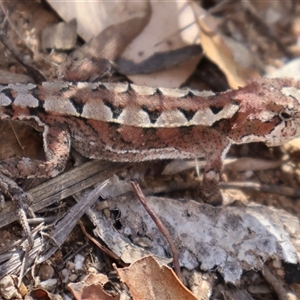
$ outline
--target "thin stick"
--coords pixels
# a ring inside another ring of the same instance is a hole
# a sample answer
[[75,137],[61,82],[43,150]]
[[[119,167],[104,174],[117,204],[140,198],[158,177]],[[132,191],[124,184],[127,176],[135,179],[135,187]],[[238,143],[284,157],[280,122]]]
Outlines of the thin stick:
[[82,231],[86,237],[90,240],[102,251],[110,257],[116,261],[123,267],[127,266],[127,264],[124,264],[121,260],[119,256],[118,256],[114,253],[102,245],[94,238],[90,235],[88,234],[82,222],[83,221],[80,221],[78,222],[80,226]]
[[268,267],[264,264],[263,271],[262,273],[266,281],[270,284],[277,294],[279,300],[284,300],[288,299],[287,295],[287,291],[284,288],[281,283],[271,272]]
[[173,263],[175,272],[178,278],[182,281],[182,276],[179,263],[179,257],[178,252],[173,242],[173,240],[168,230],[167,229],[159,219],[151,208],[146,201],[145,197],[138,183],[131,181],[131,184],[134,191],[138,199],[144,207],[158,228],[164,236],[169,244],[171,251],[173,259]]

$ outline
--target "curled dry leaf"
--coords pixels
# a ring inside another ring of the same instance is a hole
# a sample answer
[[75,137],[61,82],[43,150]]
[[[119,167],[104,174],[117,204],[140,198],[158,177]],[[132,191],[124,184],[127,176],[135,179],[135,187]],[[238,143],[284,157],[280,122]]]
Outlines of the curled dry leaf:
[[[193,12],[188,1],[172,2],[161,2],[144,0],[136,2],[124,1],[122,3],[115,1],[79,3],[60,2],[48,0],[50,4],[63,19],[67,22],[74,18],[78,21],[78,34],[87,42],[93,40],[74,52],[71,56],[81,59],[88,57],[114,59],[122,54],[122,59],[130,64],[144,68],[145,64],[151,66],[150,70],[160,70],[147,74],[130,75],[129,78],[135,83],[140,85],[174,87],[178,87],[187,80],[194,70],[201,57],[199,47],[186,48],[193,45],[198,38],[198,29],[194,21]],[[168,69],[163,70],[165,61],[170,59],[173,67],[164,66]],[[120,71],[127,75],[126,68],[120,66]]]
[[[168,53],[196,43],[198,39],[198,29],[195,23],[193,11],[188,1],[151,1],[152,16],[149,22],[140,35],[135,38],[128,46],[122,56],[126,60],[132,61],[136,64],[141,63],[157,53]],[[197,64],[202,56],[201,55],[194,55],[173,67],[148,74],[129,75],[129,78],[135,83],[141,85],[172,87],[178,87],[187,80],[187,79],[193,72]]]
[[[197,22],[199,26],[199,33],[201,44],[207,57],[212,61],[223,71],[227,78],[229,84],[231,88],[237,88],[245,85],[248,80],[258,78],[259,74],[243,65],[246,56],[250,55],[245,47],[241,44],[239,44],[231,39],[222,35],[217,29],[218,21],[196,5],[193,6],[197,15]],[[242,52],[244,57],[243,60],[239,60],[235,55],[235,51],[240,54]]]
[[46,0],[61,17],[66,22],[76,19],[78,27],[78,33],[85,41],[89,41],[103,30],[109,26],[124,22],[134,18],[138,18],[143,16],[148,5],[146,1],[139,1],[135,2],[129,1],[92,1],[84,2],[78,1],[74,2],[64,1]]
[[148,1],[140,1],[136,2],[124,1],[120,2],[116,1],[102,1],[80,2],[67,2],[69,1],[60,2],[47,0],[52,7],[66,22],[70,22],[73,18],[77,20],[77,33],[88,43],[73,53],[72,56],[81,59],[88,57],[91,58],[99,58],[114,59],[122,53],[126,47],[143,29],[148,22],[151,15],[151,10]]
[[45,49],[50,49],[69,50],[73,49],[75,46],[77,38],[76,27],[77,29],[77,24],[75,19],[74,19],[67,23],[62,22],[51,26],[46,27],[42,32],[42,48]]
[[85,279],[80,282],[76,283],[69,283],[68,288],[74,297],[76,299],[81,300],[79,299],[94,300],[98,299],[105,300],[109,300],[118,299],[118,297],[114,297],[105,292],[103,288],[104,284],[108,282],[108,279],[106,275],[100,274],[89,274]]
[[122,282],[126,284],[129,288],[133,300],[145,299],[146,294],[148,300],[164,299],[169,300],[177,299],[194,300],[198,299],[178,280],[178,279],[172,269],[164,265],[160,266],[152,256],[148,256],[135,262],[129,267],[121,269],[117,269],[118,274]]
[[57,294],[53,294],[44,289],[39,288],[39,289],[32,290],[31,292],[26,295],[25,300],[60,300],[64,299],[59,295]]

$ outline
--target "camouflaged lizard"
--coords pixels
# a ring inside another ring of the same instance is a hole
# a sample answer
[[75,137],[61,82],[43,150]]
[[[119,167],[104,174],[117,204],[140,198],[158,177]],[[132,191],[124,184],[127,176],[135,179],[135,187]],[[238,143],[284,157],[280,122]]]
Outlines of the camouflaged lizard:
[[83,156],[93,159],[103,159],[113,161],[126,161],[135,162],[160,159],[170,159],[205,158],[206,164],[203,175],[202,192],[208,198],[217,191],[223,160],[231,145],[255,142],[263,142],[270,146],[280,145],[300,136],[300,82],[293,79],[272,79],[262,78],[248,83],[245,87],[216,94],[188,89],[173,89],[142,87],[126,83],[46,82],[41,85],[27,84],[10,84],[0,86],[0,119],[20,120],[43,132],[43,142],[46,161],[35,160],[24,157],[7,159],[0,162],[0,167],[3,173],[11,178],[52,177],[63,171],[72,145]]

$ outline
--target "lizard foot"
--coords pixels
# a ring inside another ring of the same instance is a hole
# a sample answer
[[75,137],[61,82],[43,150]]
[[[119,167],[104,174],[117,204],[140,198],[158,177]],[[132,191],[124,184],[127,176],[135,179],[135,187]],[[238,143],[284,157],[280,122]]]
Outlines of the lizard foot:
[[213,206],[218,206],[222,205],[223,201],[223,197],[219,189],[214,190],[209,192],[209,193],[204,191],[200,186],[200,188],[199,190],[201,199],[203,199],[205,203],[211,204]]
[[34,242],[32,234],[30,227],[28,223],[26,212],[29,212],[29,206],[32,202],[32,198],[30,194],[25,192],[11,179],[4,175],[0,173],[0,188],[1,192],[14,202],[17,209],[17,214],[19,218],[19,221],[28,239],[29,249],[33,248],[32,247]]

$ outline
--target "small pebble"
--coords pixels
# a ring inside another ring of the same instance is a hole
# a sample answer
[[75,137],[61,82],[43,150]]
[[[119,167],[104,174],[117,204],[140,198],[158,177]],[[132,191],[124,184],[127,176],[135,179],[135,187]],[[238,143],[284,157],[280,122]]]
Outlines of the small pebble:
[[248,287],[248,291],[253,294],[268,294],[270,293],[270,289],[267,285],[263,284],[259,284],[261,285],[252,285]]
[[61,273],[63,277],[63,283],[67,283],[69,280],[69,273],[70,275],[69,270],[65,269],[64,268],[61,272]]
[[282,265],[281,261],[277,260],[273,260],[272,264],[274,268],[280,269],[281,267],[282,269]]
[[97,274],[98,272],[98,270],[94,267],[89,267],[88,269],[88,273],[91,274]]
[[82,270],[83,268],[83,263],[85,259],[85,257],[80,254],[77,254],[75,257],[74,261],[75,265],[75,270]]
[[287,300],[297,300],[297,299],[296,295],[291,292],[288,292],[287,295]]
[[71,274],[69,277],[69,281],[74,282],[76,281],[78,276],[75,274]]
[[280,269],[278,270],[276,271],[278,272],[276,272],[278,276],[284,277],[285,273],[284,270]]
[[40,282],[40,288],[44,289],[50,292],[57,286],[57,279],[50,279]]
[[44,265],[42,265],[39,271],[39,276],[41,281],[44,281],[52,278],[54,274],[54,270],[50,265],[46,264]]
[[75,268],[75,263],[74,263],[70,261],[69,260],[66,264],[66,268],[69,270],[74,270]]

